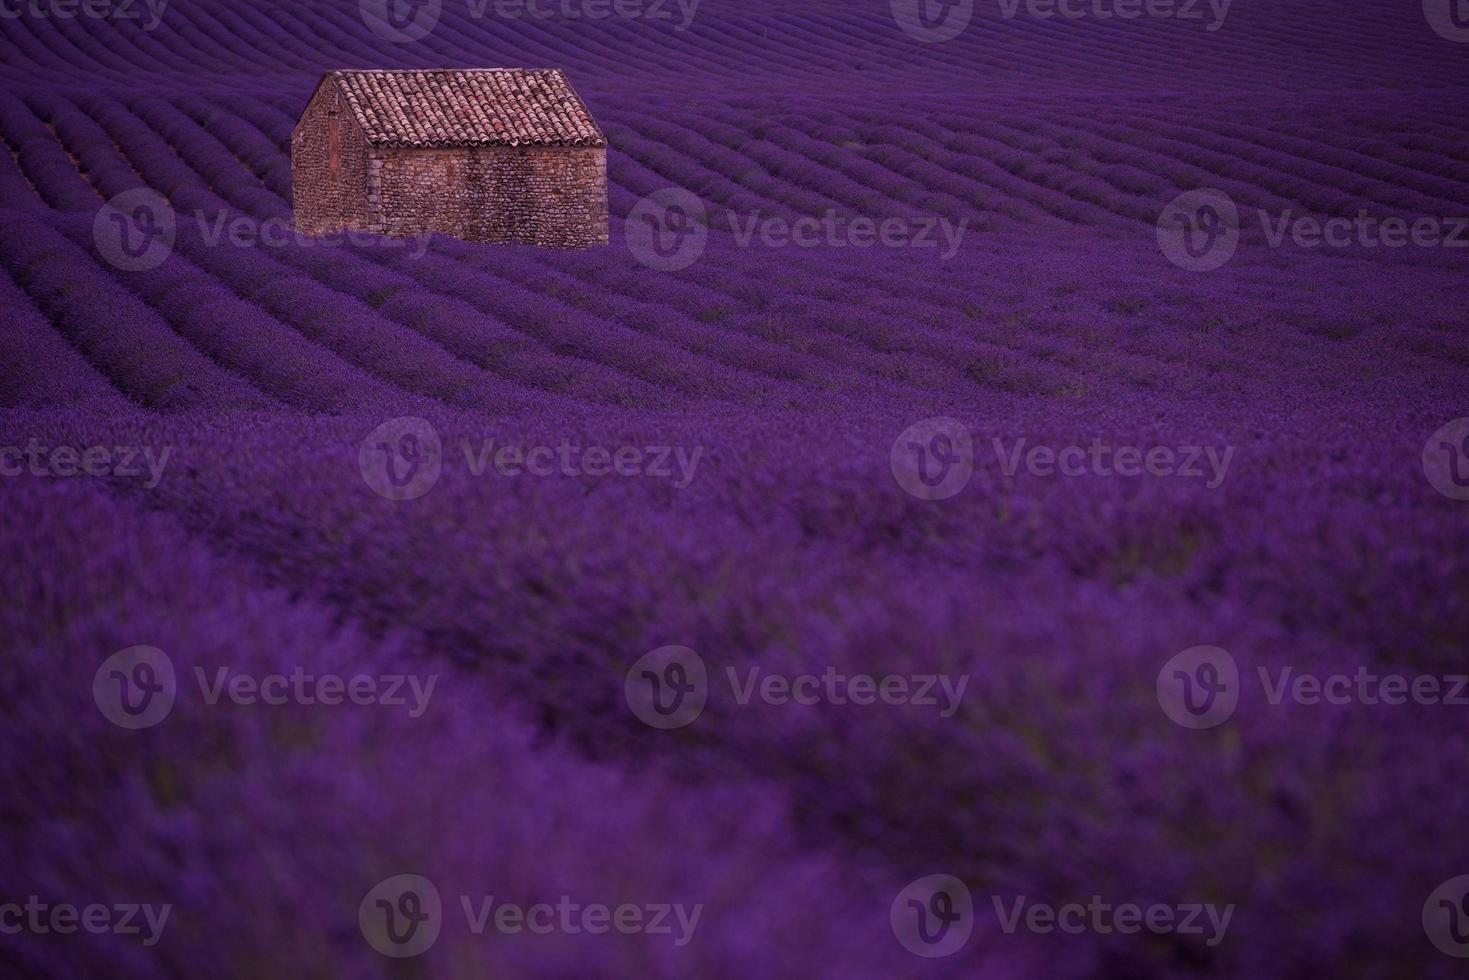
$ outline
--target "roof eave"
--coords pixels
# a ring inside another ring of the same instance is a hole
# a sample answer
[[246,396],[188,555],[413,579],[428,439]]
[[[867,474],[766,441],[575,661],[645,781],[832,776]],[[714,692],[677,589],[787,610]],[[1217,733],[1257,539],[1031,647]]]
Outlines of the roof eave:
[[466,140],[413,142],[377,139],[367,141],[373,146],[388,149],[442,149],[488,147],[525,148],[584,148],[588,149],[605,148],[607,144],[605,139],[588,139],[581,140],[532,141]]

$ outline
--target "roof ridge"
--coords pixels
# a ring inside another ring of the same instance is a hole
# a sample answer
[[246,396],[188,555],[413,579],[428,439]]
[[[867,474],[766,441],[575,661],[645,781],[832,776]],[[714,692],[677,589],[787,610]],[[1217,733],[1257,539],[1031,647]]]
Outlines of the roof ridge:
[[486,68],[334,69],[324,73],[339,87],[365,137],[372,144],[433,147],[464,145],[555,145],[606,146],[605,138],[561,68],[490,67]]
[[408,74],[454,72],[466,73],[489,72],[519,72],[523,73],[544,72],[554,72],[561,73],[562,69],[554,67],[535,67],[492,66],[484,67],[400,68],[338,68],[329,70],[327,74],[339,74],[343,73],[362,74],[370,73],[379,74]]

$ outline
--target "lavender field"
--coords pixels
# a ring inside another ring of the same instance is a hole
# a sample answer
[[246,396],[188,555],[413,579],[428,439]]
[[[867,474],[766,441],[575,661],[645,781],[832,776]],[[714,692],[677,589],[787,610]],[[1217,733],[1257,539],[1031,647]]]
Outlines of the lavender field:
[[[0,774],[0,973],[15,977],[1431,978],[1464,976],[1469,950],[1469,29],[1464,1],[667,0],[0,1]],[[290,132],[322,72],[338,67],[560,67],[606,132],[611,245],[576,251],[353,235],[315,241],[291,233]]]

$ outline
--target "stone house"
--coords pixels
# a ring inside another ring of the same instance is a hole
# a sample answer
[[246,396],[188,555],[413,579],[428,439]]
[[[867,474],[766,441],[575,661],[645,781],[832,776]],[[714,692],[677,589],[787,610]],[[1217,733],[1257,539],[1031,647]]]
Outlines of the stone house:
[[576,247],[607,243],[606,140],[561,70],[499,69],[337,70],[323,75],[290,136],[295,228],[310,236],[341,229],[359,229],[396,237],[437,231],[470,241]]

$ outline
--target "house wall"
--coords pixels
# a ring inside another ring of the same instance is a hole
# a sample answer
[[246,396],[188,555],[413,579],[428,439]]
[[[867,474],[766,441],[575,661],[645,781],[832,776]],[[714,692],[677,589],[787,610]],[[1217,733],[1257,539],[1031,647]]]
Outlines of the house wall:
[[487,147],[420,148],[394,147],[380,149],[381,231],[399,237],[437,230],[470,241],[576,247],[607,243],[606,150],[599,147]]
[[318,88],[293,132],[291,142],[292,182],[294,225],[297,230],[312,235],[343,228],[371,228],[375,220],[370,208],[371,147],[343,101],[338,113],[337,168],[334,175],[330,165],[330,122],[334,99],[338,94],[336,83],[327,78]]

